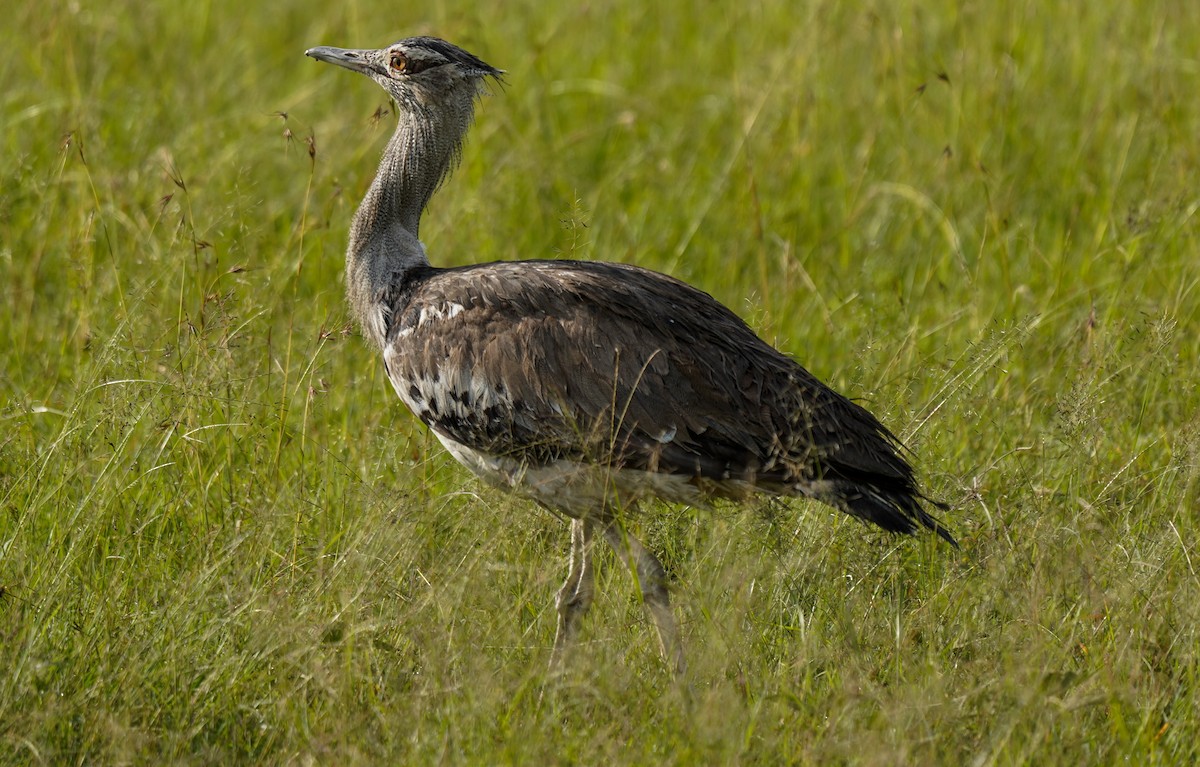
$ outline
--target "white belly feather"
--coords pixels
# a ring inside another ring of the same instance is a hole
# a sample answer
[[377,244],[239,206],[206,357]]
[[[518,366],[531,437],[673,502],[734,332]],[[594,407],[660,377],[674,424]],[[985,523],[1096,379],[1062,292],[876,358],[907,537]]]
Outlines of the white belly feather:
[[435,435],[456,460],[482,479],[498,487],[515,491],[573,517],[583,516],[590,510],[597,510],[616,501],[623,505],[631,505],[644,498],[657,497],[673,502],[699,505],[706,501],[707,495],[702,488],[685,476],[628,469],[615,469],[563,459],[536,466],[529,466],[515,459],[485,454],[435,432]]

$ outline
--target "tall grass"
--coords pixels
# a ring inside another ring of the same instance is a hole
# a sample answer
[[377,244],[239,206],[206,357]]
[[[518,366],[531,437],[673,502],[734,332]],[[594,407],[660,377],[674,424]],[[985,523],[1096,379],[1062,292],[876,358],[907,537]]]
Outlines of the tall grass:
[[[1200,11],[1188,4],[898,3],[594,4],[314,4],[17,2],[0,28],[0,510],[0,761],[7,763],[709,763],[1186,764],[1200,760],[1200,525],[1200,142]],[[710,291],[817,374],[866,403],[907,440],[963,547],[956,553],[930,539],[894,540],[805,502],[700,511],[656,505],[635,522],[672,571],[691,667],[687,686],[671,683],[626,573],[602,557],[599,599],[566,681],[539,700],[555,620],[550,597],[564,573],[565,526],[526,503],[483,489],[449,460],[392,396],[380,365],[349,325],[340,272],[347,226],[394,120],[383,93],[366,81],[304,59],[311,44],[375,46],[418,32],[443,35],[509,71],[508,84],[484,100],[461,170],[435,199],[421,233],[438,264],[559,256],[626,261],[670,272]]]

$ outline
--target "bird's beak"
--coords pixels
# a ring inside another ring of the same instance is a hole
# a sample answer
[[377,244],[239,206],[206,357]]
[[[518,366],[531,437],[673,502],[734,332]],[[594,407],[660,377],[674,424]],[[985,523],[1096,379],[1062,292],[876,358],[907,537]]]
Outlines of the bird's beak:
[[337,65],[360,73],[368,74],[375,70],[368,55],[371,51],[359,49],[347,49],[325,46],[320,46],[306,50],[305,55],[320,61]]

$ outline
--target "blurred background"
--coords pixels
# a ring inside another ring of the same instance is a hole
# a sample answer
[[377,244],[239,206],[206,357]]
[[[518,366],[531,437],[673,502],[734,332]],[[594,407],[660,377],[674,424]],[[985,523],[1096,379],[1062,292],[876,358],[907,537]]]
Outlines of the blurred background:
[[[0,688],[0,758],[6,763],[755,762],[1189,763],[1197,758],[1198,482],[1200,455],[1200,193],[1200,7],[1185,3],[1091,4],[905,2],[589,3],[233,3],[13,2],[0,32]],[[344,306],[342,270],[347,228],[396,118],[385,93],[368,80],[303,57],[308,46],[379,47],[417,33],[445,37],[508,73],[481,101],[460,170],[434,198],[420,231],[435,266],[527,257],[625,261],[672,274],[711,293],[825,381],[868,406],[905,440],[963,550],[889,538],[803,502],[705,510],[660,507],[637,523],[671,569],[693,670],[686,690],[669,682],[627,574],[604,559],[600,596],[568,681],[540,698],[554,623],[552,595],[565,572],[566,526],[527,503],[484,489],[450,461],[398,401]]]

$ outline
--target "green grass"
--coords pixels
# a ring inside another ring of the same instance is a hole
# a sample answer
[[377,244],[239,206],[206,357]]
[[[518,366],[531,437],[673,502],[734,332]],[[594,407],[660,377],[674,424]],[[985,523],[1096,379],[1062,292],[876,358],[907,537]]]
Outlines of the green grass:
[[[19,764],[223,763],[1190,764],[1200,759],[1200,98],[1200,7],[1193,3],[783,2],[721,4],[367,3],[40,3],[7,6],[0,44],[0,763]],[[384,93],[365,80],[303,58],[309,45],[378,46],[417,32],[446,36],[508,71],[509,85],[484,101],[460,172],[435,199],[421,233],[437,264],[561,255],[624,261],[670,272],[711,292],[821,377],[868,404],[910,444],[963,549],[883,535],[806,502],[701,511],[654,506],[637,523],[672,571],[691,666],[687,691],[671,684],[627,574],[602,556],[599,597],[567,680],[538,704],[555,623],[551,597],[565,571],[566,526],[524,502],[480,488],[397,403],[378,360],[350,328],[340,282],[346,230],[392,123]]]

